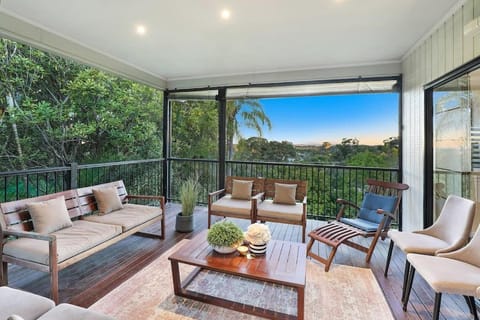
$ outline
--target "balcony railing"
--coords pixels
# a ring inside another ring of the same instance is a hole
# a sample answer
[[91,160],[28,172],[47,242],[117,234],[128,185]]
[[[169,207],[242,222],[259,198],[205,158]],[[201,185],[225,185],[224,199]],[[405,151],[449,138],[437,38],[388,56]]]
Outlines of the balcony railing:
[[[296,179],[308,181],[308,217],[316,219],[331,219],[335,217],[338,209],[336,201],[339,197],[360,203],[362,199],[367,177],[387,181],[398,182],[399,170],[390,168],[371,168],[328,165],[284,163],[226,161],[226,175],[278,178],[283,179]],[[173,158],[169,160],[172,175],[170,192],[167,196],[169,200],[178,201],[178,183],[189,177],[197,177],[202,186],[202,192],[199,203],[207,204],[208,192],[219,189],[217,180],[218,172],[218,162],[213,160],[183,159]]]
[[[78,187],[81,187],[123,179],[130,194],[145,194],[158,195],[165,194],[162,185],[164,174],[163,169],[164,159],[150,159],[152,160],[130,161],[83,165],[72,164],[66,167],[49,168],[0,173],[0,201],[7,201],[47,194]],[[399,170],[390,168],[374,168],[308,164],[255,162],[226,161],[226,175],[279,178],[284,179],[296,179],[308,181],[308,217],[316,219],[330,219],[335,217],[338,208],[335,199],[342,198],[359,203],[363,197],[363,193],[367,178],[373,178],[386,181],[398,181]],[[202,186],[199,204],[206,204],[208,200],[208,193],[219,189],[218,174],[218,161],[212,160],[170,158],[167,163],[170,174],[170,184],[166,194],[167,200],[178,202],[178,190],[181,182],[190,177],[196,177]]]

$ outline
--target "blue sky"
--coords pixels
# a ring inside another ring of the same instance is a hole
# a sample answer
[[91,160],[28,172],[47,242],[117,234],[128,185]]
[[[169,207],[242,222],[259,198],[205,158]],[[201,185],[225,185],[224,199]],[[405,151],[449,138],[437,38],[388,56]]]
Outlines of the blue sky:
[[[272,128],[270,132],[266,126],[263,130],[264,136],[267,140],[289,141],[295,144],[321,144],[326,141],[335,144],[341,142],[342,138],[358,138],[361,144],[375,145],[381,144],[384,139],[393,136],[398,136],[398,93],[381,93],[379,94],[360,94],[280,98],[258,99],[272,123]],[[242,127],[242,137],[256,136],[255,131]]]

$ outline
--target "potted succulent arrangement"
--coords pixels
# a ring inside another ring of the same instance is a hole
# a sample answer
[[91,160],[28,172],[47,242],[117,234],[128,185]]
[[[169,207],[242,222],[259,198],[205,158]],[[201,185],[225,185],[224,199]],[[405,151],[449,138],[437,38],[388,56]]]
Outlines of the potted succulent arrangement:
[[214,224],[209,230],[207,236],[207,241],[217,253],[230,253],[234,252],[239,245],[243,243],[244,236],[243,232],[237,225],[230,221],[222,221]]
[[197,180],[192,178],[190,178],[181,184],[179,192],[180,199],[182,206],[182,211],[176,215],[176,223],[175,227],[177,232],[189,232],[193,231],[194,222],[193,218],[193,214],[195,206],[197,202],[200,190],[199,184]]

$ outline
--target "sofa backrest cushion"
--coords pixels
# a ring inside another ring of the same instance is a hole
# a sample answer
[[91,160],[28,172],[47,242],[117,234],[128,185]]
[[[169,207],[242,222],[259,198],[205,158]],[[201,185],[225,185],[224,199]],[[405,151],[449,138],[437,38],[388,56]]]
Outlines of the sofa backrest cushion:
[[118,210],[123,208],[121,200],[118,194],[117,187],[113,186],[108,187],[98,188],[92,188],[93,193],[97,204],[98,210],[100,215],[107,214],[113,211]]
[[395,196],[386,196],[368,192],[366,192],[360,209],[358,217],[362,219],[375,223],[380,223],[384,216],[377,213],[377,209],[382,209],[387,212],[394,213],[396,206],[398,198]]
[[47,234],[67,227],[71,227],[72,223],[65,202],[65,196],[60,196],[60,197],[40,202],[27,203],[27,208],[33,221],[34,231],[43,234]]
[[232,195],[232,199],[247,200],[251,198],[252,194],[253,180],[252,181],[244,180],[233,180]]
[[290,184],[276,183],[274,184],[275,188],[275,192],[273,200],[274,203],[282,204],[295,205],[296,203],[296,193],[297,185],[295,184]]

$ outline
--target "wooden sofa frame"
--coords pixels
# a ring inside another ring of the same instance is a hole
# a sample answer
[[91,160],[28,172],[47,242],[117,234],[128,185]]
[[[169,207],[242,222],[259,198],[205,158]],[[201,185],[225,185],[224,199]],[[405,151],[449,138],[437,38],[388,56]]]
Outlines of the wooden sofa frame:
[[[226,176],[226,188],[209,193],[208,204],[208,228],[210,228],[212,215],[227,217],[241,218],[245,219],[244,215],[237,214],[229,212],[229,213],[212,210],[212,204],[216,198],[222,197],[226,194],[232,194],[233,180],[246,180],[253,181],[250,218],[251,222],[253,223],[259,220],[263,222],[266,221],[300,225],[302,226],[302,242],[305,242],[306,226],[307,216],[306,212],[307,202],[307,181],[298,180],[263,178],[232,176]],[[257,207],[259,202],[267,198],[273,198],[275,191],[275,183],[293,184],[297,184],[296,194],[295,199],[303,204],[303,212],[301,221],[297,223],[290,220],[283,219],[279,216],[278,218],[258,216]]]
[[[142,235],[164,239],[165,235],[165,200],[163,196],[128,195],[122,180],[119,181],[83,188],[69,190],[52,194],[3,203],[0,203],[0,208],[2,216],[0,219],[0,260],[2,263],[2,267],[0,271],[0,285],[8,285],[8,263],[16,264],[25,267],[49,273],[51,282],[51,298],[57,303],[59,302],[58,287],[58,272],[63,269],[135,233]],[[33,223],[26,207],[27,203],[43,201],[59,197],[64,195],[66,204],[69,214],[72,219],[81,219],[82,216],[90,214],[97,210],[97,205],[91,188],[98,187],[107,187],[111,186],[116,186],[122,203],[126,203],[132,199],[137,199],[154,200],[159,201],[162,214],[120,234],[86,251],[80,253],[70,258],[59,263],[57,260],[57,244],[55,235],[41,234],[34,232]],[[49,264],[45,265],[13,257],[7,255],[3,255],[3,246],[7,242],[9,237],[26,238],[48,241],[49,245]],[[161,221],[161,235],[141,232],[140,230],[158,221]]]
[[215,199],[221,198],[226,194],[232,194],[233,184],[233,180],[242,180],[253,181],[252,192],[252,201],[249,218],[252,223],[256,222],[255,215],[256,205],[256,201],[263,197],[264,183],[264,179],[262,178],[245,177],[235,176],[227,176],[225,188],[209,193],[208,198],[208,228],[210,228],[212,215],[219,216],[237,218],[245,219],[245,215],[237,214],[231,212],[217,211],[212,209],[212,205]]
[[307,181],[299,180],[277,179],[266,178],[264,184],[264,199],[269,198],[273,199],[275,194],[275,183],[288,184],[295,184],[297,185],[295,197],[296,201],[301,202],[303,207],[301,220],[297,222],[290,220],[282,219],[281,214],[277,217],[268,217],[262,216],[258,214],[258,206],[256,209],[255,220],[275,222],[281,223],[298,225],[302,226],[302,242],[305,243],[306,232],[307,212]]

